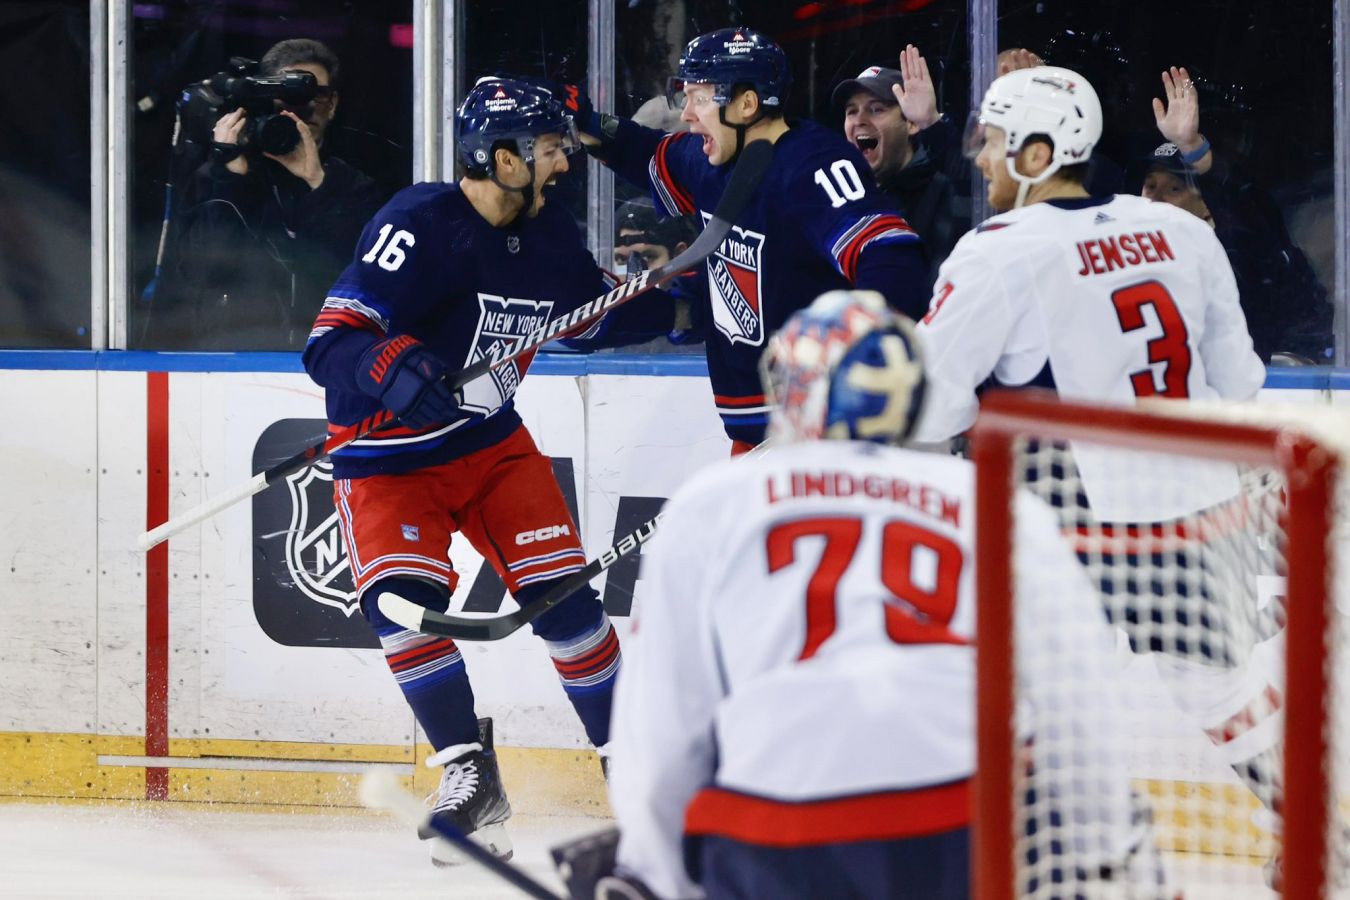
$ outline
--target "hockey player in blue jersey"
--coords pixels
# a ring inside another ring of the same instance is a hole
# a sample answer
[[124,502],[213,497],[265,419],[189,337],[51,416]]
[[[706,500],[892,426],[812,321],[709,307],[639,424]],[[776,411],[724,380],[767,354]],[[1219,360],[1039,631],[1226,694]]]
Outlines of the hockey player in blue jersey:
[[[461,181],[417,184],[398,193],[367,225],[348,268],[330,290],[302,356],[308,373],[325,389],[330,430],[394,413],[397,427],[383,427],[333,454],[335,498],[364,616],[380,638],[387,662],[435,753],[426,763],[445,767],[434,805],[500,856],[511,852],[502,824],[510,814],[492,750],[490,719],[480,728],[464,660],[453,641],[406,630],[381,615],[375,600],[385,591],[444,612],[457,580],[447,557],[452,534],[460,531],[494,568],[522,606],[586,564],[576,527],[547,459],[535,446],[512,402],[532,355],[503,365],[453,395],[441,376],[481,359],[493,345],[516,338],[596,297],[608,288],[567,212],[546,202],[546,188],[569,169],[568,154],[578,146],[571,119],[547,91],[510,79],[484,79],[470,91],[455,117]],[[533,621],[589,738],[598,748],[608,741],[612,688],[619,664],[619,643],[594,590],[587,587]],[[435,841],[432,859],[453,863],[451,846]],[[614,312],[641,316],[655,309],[644,301]]]
[[707,263],[709,302],[708,364],[717,409],[737,451],[762,441],[768,412],[756,367],[766,339],[794,312],[828,289],[869,288],[882,293],[893,308],[919,319],[926,311],[931,290],[919,239],[875,183],[865,159],[842,136],[813,122],[786,119],[783,112],[791,81],[786,55],[776,43],[749,28],[737,27],[702,34],[688,44],[667,93],[672,103],[680,107],[689,132],[669,134],[579,108],[579,127],[592,152],[627,181],[648,186],[668,215],[700,214],[706,222],[724,190],[742,146],[759,138],[775,143],[774,163],[733,231]]

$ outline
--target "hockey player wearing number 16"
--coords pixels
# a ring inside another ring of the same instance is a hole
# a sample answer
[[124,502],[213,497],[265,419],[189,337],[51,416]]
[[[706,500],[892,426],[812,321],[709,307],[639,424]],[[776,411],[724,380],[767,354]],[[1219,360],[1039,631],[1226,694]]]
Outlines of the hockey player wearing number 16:
[[924,310],[931,287],[918,237],[879,189],[865,160],[841,135],[812,122],[784,118],[791,78],[785,53],[776,43],[749,28],[728,28],[699,36],[688,44],[667,93],[671,105],[679,107],[690,131],[669,134],[579,108],[577,124],[593,153],[624,179],[653,191],[658,207],[670,215],[701,214],[705,223],[726,186],[742,146],[759,138],[774,143],[774,162],[732,232],[707,263],[709,296],[707,357],[715,402],[726,432],[739,452],[762,441],[768,413],[756,369],[766,338],[823,291],[856,287],[880,291],[892,307],[916,317]]
[[[490,723],[480,730],[465,662],[453,641],[406,630],[381,615],[375,600],[385,591],[443,613],[457,580],[447,557],[452,534],[459,531],[497,571],[522,606],[586,564],[577,529],[546,457],[538,451],[512,402],[531,354],[471,382],[455,397],[441,377],[484,357],[494,345],[525,335],[605,292],[604,279],[566,211],[546,203],[547,187],[569,170],[568,154],[578,147],[570,118],[548,92],[508,79],[485,79],[471,90],[456,114],[456,138],[463,174],[458,184],[422,183],[399,192],[367,225],[349,267],[330,290],[302,356],[308,373],[325,388],[330,430],[394,413],[399,421],[333,453],[335,499],[363,613],[383,644],[388,665],[435,752],[427,763],[446,767],[434,805],[500,856],[510,855],[510,844],[501,825],[510,814],[492,750]],[[612,685],[620,663],[619,643],[594,590],[587,586],[533,621],[590,740],[598,747],[608,742]],[[432,858],[451,863],[448,845],[433,841]],[[641,314],[653,307],[636,303],[610,314]]]
[[[973,468],[962,459],[886,446],[909,435],[926,388],[911,326],[872,292],[830,292],[790,318],[765,351],[764,384],[773,404],[768,454],[707,469],[672,496],[645,559],[643,601],[616,695],[609,792],[620,831],[616,874],[663,898],[968,898],[970,793],[975,762]],[[1017,610],[1019,673],[1027,673],[1031,753],[1065,820],[1098,825],[1074,848],[1081,878],[1135,878],[1156,884],[1159,871],[1148,828],[1140,828],[1123,759],[1127,747],[1111,657],[1113,637],[1049,507],[1031,496],[1019,496],[1017,578],[1029,602]],[[1078,689],[1034,679],[1049,663],[1079,672]],[[1041,711],[1085,726],[1038,731]],[[1065,767],[1085,764],[1104,777],[1087,779]]]

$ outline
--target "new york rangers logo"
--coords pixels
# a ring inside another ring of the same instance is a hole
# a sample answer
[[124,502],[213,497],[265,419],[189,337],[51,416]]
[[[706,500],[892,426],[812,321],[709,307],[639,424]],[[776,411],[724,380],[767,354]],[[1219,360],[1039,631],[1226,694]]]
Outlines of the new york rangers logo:
[[[494,348],[543,328],[552,316],[554,301],[536,301],[479,293],[480,316],[472,348],[464,365],[469,365],[488,357]],[[531,355],[527,354],[519,360],[503,364],[465,386],[463,409],[487,416],[500,408],[514,395]]]
[[357,600],[350,577],[344,577],[351,567],[340,532],[337,513],[333,506],[332,465],[327,461],[314,464],[286,478],[291,501],[290,526],[285,535],[285,564],[294,584],[304,596],[317,603],[339,609],[349,618],[357,609]]
[[[760,347],[765,339],[762,305],[761,277],[764,234],[734,226],[707,263],[714,325],[733,343],[743,343]],[[705,222],[710,218],[704,213]]]

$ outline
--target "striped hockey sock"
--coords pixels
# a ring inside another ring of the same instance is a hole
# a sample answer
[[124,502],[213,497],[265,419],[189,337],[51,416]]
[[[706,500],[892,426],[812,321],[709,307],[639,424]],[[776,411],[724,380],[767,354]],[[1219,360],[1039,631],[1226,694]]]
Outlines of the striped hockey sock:
[[608,742],[611,704],[615,681],[621,661],[619,641],[607,616],[602,613],[598,623],[581,634],[564,640],[546,641],[554,665],[558,672],[564,689],[582,722],[590,741],[597,747]]
[[478,725],[474,710],[474,697],[461,653],[452,640],[392,626],[377,630],[385,655],[386,661],[415,716],[431,744],[438,749],[457,744],[471,743],[478,740]]

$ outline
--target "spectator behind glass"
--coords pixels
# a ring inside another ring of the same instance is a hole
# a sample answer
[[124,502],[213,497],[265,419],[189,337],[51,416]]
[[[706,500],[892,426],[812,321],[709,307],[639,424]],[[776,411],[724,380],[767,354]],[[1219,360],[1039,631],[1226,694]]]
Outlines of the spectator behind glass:
[[692,227],[686,218],[659,218],[651,204],[637,199],[623,204],[617,211],[614,255],[616,274],[625,280],[638,272],[664,265],[687,248],[692,238]]
[[[624,282],[641,272],[662,266],[687,248],[697,234],[697,227],[692,217],[660,217],[649,199],[634,199],[621,204],[615,215],[614,261],[616,277]],[[678,345],[696,343],[702,340],[701,330],[695,324],[694,309],[701,305],[690,301],[707,289],[702,270],[675,278],[661,294],[646,301],[650,305],[671,307],[670,320],[658,319],[659,329],[650,336],[658,338],[647,345],[630,348],[635,351],[663,352],[669,350],[667,343]]]
[[1257,353],[1267,364],[1276,353],[1286,362],[1329,364],[1333,358],[1332,305],[1303,252],[1293,244],[1281,213],[1271,197],[1215,153],[1211,144],[1200,132],[1197,89],[1185,67],[1162,72],[1165,101],[1153,98],[1154,121],[1165,140],[1145,161],[1142,197],[1180,207],[1211,224],[1228,255],[1237,281],[1241,303]]
[[861,152],[871,168],[880,188],[895,201],[911,227],[921,236],[930,266],[930,282],[970,222],[957,220],[954,208],[954,189],[951,179],[942,171],[945,153],[954,141],[954,127],[937,109],[935,92],[926,61],[912,44],[900,54],[900,70],[873,66],[834,87],[832,104],[844,111],[844,136]]
[[224,114],[214,126],[212,159],[198,169],[188,187],[188,206],[181,252],[181,270],[194,320],[194,349],[301,350],[329,286],[344,269],[364,225],[381,206],[386,194],[372,179],[324,149],[325,136],[338,110],[339,59],[326,45],[308,38],[277,42],[263,57],[258,68],[264,77],[290,72],[310,72],[319,84],[319,95],[304,107],[278,110],[299,128],[300,143],[287,155],[246,152],[239,145],[249,121],[243,109]]

